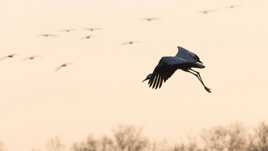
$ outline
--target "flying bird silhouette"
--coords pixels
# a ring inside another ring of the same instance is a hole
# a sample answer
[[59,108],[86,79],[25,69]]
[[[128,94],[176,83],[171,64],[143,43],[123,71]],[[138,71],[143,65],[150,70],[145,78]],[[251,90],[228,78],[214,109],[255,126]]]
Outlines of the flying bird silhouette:
[[76,30],[73,28],[68,28],[60,30],[61,32],[65,32],[68,33]]
[[233,4],[228,6],[226,7],[231,9],[234,8],[241,6],[237,4]]
[[27,57],[23,59],[23,61],[32,60],[36,60],[34,59],[38,58],[42,56],[33,55],[28,57]]
[[95,36],[92,35],[87,35],[82,38],[83,39],[93,39],[91,38]]
[[122,45],[132,45],[138,43],[140,43],[140,41],[125,41],[127,42],[123,42]]
[[142,20],[150,22],[150,21],[154,21],[160,19],[156,17],[144,17],[146,18],[142,18]]
[[197,12],[205,15],[216,11],[216,9],[209,9],[205,10],[201,10]]
[[148,86],[156,89],[161,88],[162,84],[172,76],[177,69],[180,69],[184,71],[192,74],[198,78],[198,79],[201,83],[206,91],[210,93],[211,91],[204,83],[199,72],[192,69],[193,68],[205,68],[205,67],[198,56],[194,53],[182,47],[178,46],[178,51],[176,55],[177,56],[165,56],[161,58],[158,64],[155,68],[153,72],[148,75],[147,76],[143,81],[143,82],[147,80],[148,80]]
[[40,34],[41,37],[56,37],[58,35],[52,34]]
[[92,32],[98,30],[102,30],[102,28],[96,27],[85,27],[84,29]]
[[18,54],[12,53],[14,54],[10,54],[1,58],[0,57],[0,61],[2,61],[9,58],[13,58]]
[[62,64],[55,69],[55,72],[61,70],[61,69],[66,67],[70,65],[72,63],[64,63]]

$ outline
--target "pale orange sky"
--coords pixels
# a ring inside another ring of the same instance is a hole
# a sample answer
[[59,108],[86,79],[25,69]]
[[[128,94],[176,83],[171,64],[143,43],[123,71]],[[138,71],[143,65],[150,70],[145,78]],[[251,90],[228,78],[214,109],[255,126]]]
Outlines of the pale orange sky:
[[[160,0],[74,0],[1,0],[0,7],[1,28],[0,33],[0,55],[4,56],[14,52],[20,54],[13,59],[0,61],[1,76],[0,97],[0,140],[6,144],[10,151],[20,150],[25,151],[33,147],[42,148],[47,139],[57,135],[64,139],[67,143],[83,139],[90,133],[102,134],[108,132],[119,124],[133,124],[144,128],[145,134],[152,137],[174,139],[212,126],[231,122],[240,121],[249,126],[268,119],[267,98],[268,71],[266,70],[268,50],[268,21],[266,20],[268,12],[268,2],[264,0],[251,1],[247,0],[240,1],[228,0],[168,0],[164,1]],[[205,92],[198,80],[190,74],[178,71],[166,82],[160,90],[152,90],[145,84],[141,82],[147,74],[153,71],[161,56],[175,55],[177,45],[190,49],[198,54],[208,68],[200,70],[204,80],[212,90],[212,95]],[[95,38],[88,40],[80,40],[88,33],[81,29],[85,26],[96,26],[104,29],[94,32]],[[69,67],[55,74],[54,69],[60,64],[66,62],[73,62]],[[29,55],[39,55],[43,57],[32,62],[24,62],[20,60]],[[215,9],[219,10],[205,16],[196,12],[201,9]],[[132,46],[122,46],[121,43],[129,40],[137,40],[143,42]],[[158,21],[148,23],[140,20],[141,17],[160,17]],[[37,34],[51,33],[60,35],[55,38],[40,38]],[[58,30],[71,27],[78,30],[70,33],[62,33]],[[224,9],[228,4],[242,4],[237,9]]]

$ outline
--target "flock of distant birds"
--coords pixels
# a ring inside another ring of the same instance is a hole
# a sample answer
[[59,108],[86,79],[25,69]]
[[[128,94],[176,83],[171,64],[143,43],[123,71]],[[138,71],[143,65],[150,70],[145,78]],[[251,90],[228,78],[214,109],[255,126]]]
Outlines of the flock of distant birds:
[[[4,61],[3,60],[15,58],[15,57],[19,55],[15,53],[10,53],[12,54],[9,54],[0,58],[0,61]],[[50,38],[56,37],[58,36],[57,34],[49,33],[38,34],[39,37]],[[99,30],[101,30],[104,28],[97,27],[84,27],[83,29],[87,31],[90,31],[91,33]],[[24,58],[23,61],[29,61],[34,60],[41,57],[41,56],[36,55],[32,55]],[[70,65],[72,63],[63,63],[59,65],[58,65],[54,71],[58,71]],[[136,41],[132,40],[130,41],[128,41],[122,42],[122,45],[132,45],[138,43],[140,43],[140,41]],[[142,20],[149,22],[158,20],[160,18],[154,17],[148,17],[146,18],[142,18]],[[62,32],[68,33],[76,31],[78,29],[72,28],[66,28],[59,31]],[[89,34],[85,36],[80,39],[91,39],[95,36],[91,34]]]
[[[0,57],[0,61],[2,61],[6,59],[10,59],[15,57],[16,56],[18,55],[14,53],[12,54],[10,54],[1,58]],[[34,59],[38,58],[42,56],[33,55],[31,56],[26,57],[22,60],[25,61],[30,60],[28,61],[32,60],[36,60]],[[63,68],[66,67],[72,63],[62,63],[64,64],[60,64],[55,70],[56,71],[58,71]]]
[[[148,80],[148,86],[156,89],[161,88],[162,84],[162,83],[166,82],[177,69],[180,69],[184,71],[192,74],[198,78],[198,79],[201,83],[206,91],[210,93],[211,91],[204,83],[199,72],[192,69],[193,68],[205,68],[204,64],[196,54],[180,46],[178,46],[178,53],[174,56],[165,56],[161,58],[158,64],[153,71],[153,73],[150,73],[143,81],[143,82]],[[72,63],[62,63],[56,67],[55,72],[56,72],[70,65]],[[205,15],[216,11],[218,11],[216,9],[209,9],[205,10],[201,10],[197,12]],[[13,53],[0,58],[0,61],[13,58],[18,55],[15,53]],[[86,27],[83,29],[92,32],[99,30],[102,30],[102,28],[96,27]],[[152,22],[160,19],[156,17],[148,17],[146,18],[142,18],[143,21]],[[34,59],[41,57],[36,55],[32,55],[32,56],[25,57],[23,60],[25,61],[30,60],[36,60]],[[57,34],[45,33],[46,34],[41,34],[38,36],[43,37],[57,37]],[[122,43],[122,45],[131,45],[141,42],[139,41],[127,41]],[[65,32],[67,33],[75,31],[77,29],[71,28],[62,29],[61,32]],[[86,35],[81,39],[90,39],[94,36],[90,34]],[[239,5],[230,5],[225,8],[229,8],[231,9],[241,6]]]
[[[99,30],[103,29],[102,28],[94,27],[86,27],[83,29],[91,32]],[[77,29],[71,28],[68,28],[60,30],[62,32],[66,32],[67,33],[75,31]],[[47,34],[41,34],[38,36],[45,37],[57,37],[57,35],[55,34],[51,34],[45,33]],[[84,39],[90,39],[94,36],[90,34],[87,35],[81,38]]]

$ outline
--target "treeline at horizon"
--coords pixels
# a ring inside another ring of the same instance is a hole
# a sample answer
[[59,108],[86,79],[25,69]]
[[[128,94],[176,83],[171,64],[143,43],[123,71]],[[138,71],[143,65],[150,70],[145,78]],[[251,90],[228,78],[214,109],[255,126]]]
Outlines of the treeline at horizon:
[[[187,141],[179,141],[176,143],[170,143],[166,141],[158,141],[151,139],[143,134],[142,130],[143,129],[128,125],[119,126],[112,130],[112,135],[104,135],[100,137],[93,137],[93,135],[89,135],[83,140],[79,142],[75,142],[69,145],[65,144],[58,136],[51,138],[45,143],[43,148],[37,148],[29,149],[29,151],[268,151],[268,124],[262,121],[258,126],[253,129],[247,129],[240,123],[231,124],[222,126],[213,127],[202,131],[199,135],[192,137],[188,138]],[[0,142],[0,151],[8,151],[8,146],[5,146],[4,142]]]

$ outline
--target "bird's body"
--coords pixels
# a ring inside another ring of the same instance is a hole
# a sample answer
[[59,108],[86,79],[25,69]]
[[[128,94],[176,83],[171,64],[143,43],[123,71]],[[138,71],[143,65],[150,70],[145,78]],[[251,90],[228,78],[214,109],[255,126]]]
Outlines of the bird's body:
[[178,53],[174,56],[165,56],[161,58],[158,64],[155,68],[153,72],[154,73],[149,74],[143,81],[149,80],[148,81],[149,87],[156,88],[154,89],[161,88],[163,82],[164,82],[170,78],[175,72],[178,69],[188,72],[196,76],[202,84],[207,91],[210,92],[210,89],[205,86],[200,75],[198,71],[196,71],[191,68],[205,68],[205,67],[200,59],[197,55],[182,47],[178,47]]

